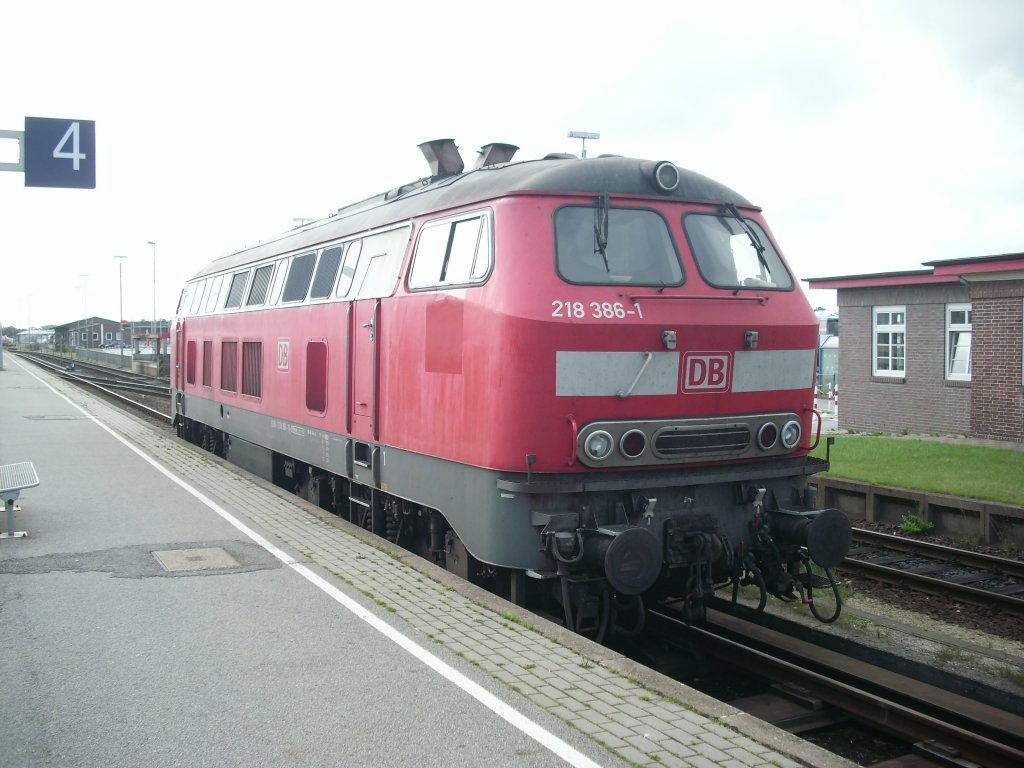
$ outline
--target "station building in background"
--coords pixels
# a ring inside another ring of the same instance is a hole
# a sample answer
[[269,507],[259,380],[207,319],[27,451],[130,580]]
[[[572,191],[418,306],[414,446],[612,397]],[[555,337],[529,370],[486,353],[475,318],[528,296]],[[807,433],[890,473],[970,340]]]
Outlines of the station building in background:
[[124,327],[115,320],[95,316],[56,326],[53,331],[55,346],[59,349],[91,349],[115,347],[123,344],[130,348],[136,338],[147,337],[167,338],[170,322],[166,320],[145,320],[125,322]]
[[839,353],[839,367],[842,372],[839,427],[850,430],[936,434],[962,434],[981,439],[1024,441],[1024,253],[924,262],[925,269],[890,273],[813,278],[807,281],[812,289],[836,289],[843,338]]
[[95,316],[54,327],[54,343],[58,347],[93,349],[120,343],[121,327],[118,322],[107,318]]

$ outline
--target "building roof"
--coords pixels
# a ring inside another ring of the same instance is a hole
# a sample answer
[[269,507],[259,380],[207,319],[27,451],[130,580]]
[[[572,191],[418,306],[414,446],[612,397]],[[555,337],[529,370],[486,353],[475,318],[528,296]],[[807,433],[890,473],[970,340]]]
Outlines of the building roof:
[[1024,279],[1024,253],[1006,254],[922,262],[929,269],[867,274],[812,278],[805,279],[810,287],[816,289],[840,289],[958,283],[963,280],[967,281]]

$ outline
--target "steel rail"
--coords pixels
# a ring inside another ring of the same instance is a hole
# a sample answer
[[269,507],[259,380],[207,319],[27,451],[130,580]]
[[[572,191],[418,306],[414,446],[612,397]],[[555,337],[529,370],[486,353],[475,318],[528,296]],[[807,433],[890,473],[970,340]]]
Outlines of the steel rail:
[[34,363],[61,377],[98,390],[126,404],[168,424],[173,423],[173,418],[167,413],[154,409],[111,390],[87,378],[71,373],[62,367],[38,358],[30,356],[25,356]]
[[[1024,617],[1024,592],[1009,594],[980,588],[937,576],[897,567],[893,564],[872,562],[854,551],[845,558],[837,570],[858,575],[895,586],[908,586],[917,591],[938,596],[953,597],[969,604],[996,609],[1012,615]],[[1024,563],[994,556],[969,552],[951,547],[906,539],[902,537],[854,529],[855,539],[871,546],[933,560],[939,565],[944,564],[974,568],[991,573],[993,577],[1006,577],[1024,580]]]
[[1004,575],[1024,579],[1024,562],[983,553],[979,553],[915,539],[858,528],[853,528],[853,541],[923,556],[935,558],[965,566],[996,571]]
[[896,568],[847,557],[837,569],[851,574],[853,573],[896,586],[911,586],[917,591],[937,596],[954,597],[970,604],[985,607],[995,607],[1007,613],[1024,617],[1024,597],[1003,594]]
[[53,364],[98,373],[102,375],[118,377],[128,382],[158,386],[166,386],[170,383],[168,377],[155,377],[118,367],[39,351],[17,351],[18,356],[44,360]]
[[[726,659],[730,665],[758,677],[787,682],[800,686],[813,696],[880,730],[911,742],[937,740],[963,757],[988,768],[1018,768],[1024,764],[1024,717],[986,706],[908,679],[805,643],[802,651],[789,649],[793,661],[778,657],[779,649],[795,643],[791,638],[713,611],[709,612],[708,628],[695,627],[659,611],[650,611],[649,615],[672,626],[675,632],[685,632],[687,645],[698,645],[710,654]],[[727,633],[748,633],[756,629],[759,644],[772,649],[771,653],[752,647],[748,638],[741,642],[723,635]],[[934,695],[929,699],[923,693],[930,690]],[[731,623],[743,626],[730,628]]]

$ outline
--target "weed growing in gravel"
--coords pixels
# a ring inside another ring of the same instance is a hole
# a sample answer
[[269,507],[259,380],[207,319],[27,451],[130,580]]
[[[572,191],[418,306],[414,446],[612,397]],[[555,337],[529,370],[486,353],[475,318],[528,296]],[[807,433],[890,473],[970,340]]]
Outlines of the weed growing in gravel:
[[933,530],[934,525],[915,514],[908,513],[903,516],[900,527],[906,532],[912,534],[927,534]]

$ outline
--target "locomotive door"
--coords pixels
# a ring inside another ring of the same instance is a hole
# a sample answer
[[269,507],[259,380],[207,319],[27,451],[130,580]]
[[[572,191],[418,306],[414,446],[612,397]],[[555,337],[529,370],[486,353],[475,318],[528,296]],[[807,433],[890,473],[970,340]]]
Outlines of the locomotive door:
[[174,346],[170,353],[174,364],[173,379],[173,387],[175,391],[174,412],[180,414],[184,413],[183,395],[182,391],[185,378],[184,377],[182,357],[185,350],[185,321],[178,320],[175,330]]
[[350,404],[351,432],[354,437],[372,440],[377,440],[377,428],[376,409],[377,405],[380,299],[356,300],[352,303],[350,337],[352,341],[350,346],[351,396]]
[[174,362],[174,389],[178,391],[182,390],[183,381],[182,362],[182,355],[184,352],[184,322],[179,320],[176,327],[175,334],[175,347],[173,356]]

